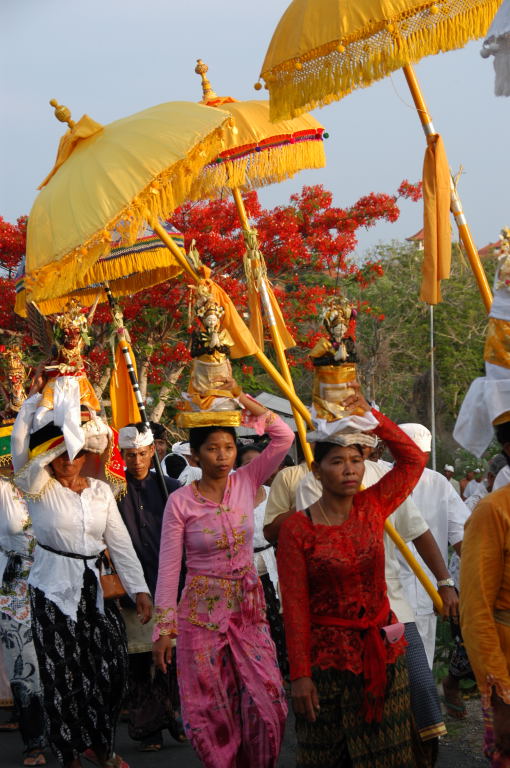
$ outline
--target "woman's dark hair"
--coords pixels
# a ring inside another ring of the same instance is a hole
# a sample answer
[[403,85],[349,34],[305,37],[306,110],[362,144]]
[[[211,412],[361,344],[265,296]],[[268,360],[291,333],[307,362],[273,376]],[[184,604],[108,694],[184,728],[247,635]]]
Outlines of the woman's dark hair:
[[236,462],[236,467],[239,468],[242,463],[242,459],[245,454],[251,452],[261,453],[261,447],[254,443],[246,444],[238,446]]
[[[314,444],[313,452],[315,463],[320,463],[330,451],[334,448],[339,447],[337,443],[327,442],[318,442]],[[356,443],[345,447],[354,448],[361,454],[363,458],[363,449],[361,445]]]
[[189,441],[191,449],[196,453],[198,453],[201,446],[213,432],[226,432],[232,436],[234,443],[236,443],[237,437],[234,427],[224,427],[210,426],[208,427],[197,427],[189,429]]
[[167,473],[171,478],[177,479],[187,465],[186,461],[183,457],[176,454],[171,453],[165,457],[164,462]]

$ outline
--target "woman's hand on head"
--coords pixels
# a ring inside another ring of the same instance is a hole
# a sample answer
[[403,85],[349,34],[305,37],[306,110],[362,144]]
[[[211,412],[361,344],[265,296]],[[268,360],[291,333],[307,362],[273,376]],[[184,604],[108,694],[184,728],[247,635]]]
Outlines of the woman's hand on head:
[[234,376],[229,376],[231,377],[220,378],[215,381],[215,385],[222,389],[232,393],[234,396],[238,396],[242,392],[241,388],[233,377]]
[[153,643],[152,654],[153,662],[156,668],[161,670],[165,675],[168,667],[171,663],[172,659],[172,642],[170,636],[161,636],[158,640]]
[[371,410],[371,406],[367,401],[361,391],[361,387],[358,381],[348,382],[348,387],[355,390],[354,394],[350,395],[344,400],[342,401],[342,405],[350,409],[358,409],[367,412]]
[[291,694],[293,709],[296,714],[306,717],[309,722],[315,722],[320,710],[319,699],[317,689],[311,678],[307,677],[303,677],[291,682]]
[[136,607],[137,615],[142,625],[143,624],[147,624],[151,618],[153,609],[152,600],[149,594],[145,593],[137,593],[136,598]]

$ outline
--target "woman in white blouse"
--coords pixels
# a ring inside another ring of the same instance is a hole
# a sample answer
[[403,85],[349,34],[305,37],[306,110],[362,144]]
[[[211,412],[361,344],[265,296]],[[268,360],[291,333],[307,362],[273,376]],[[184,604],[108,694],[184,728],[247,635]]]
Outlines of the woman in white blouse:
[[83,424],[84,448],[71,460],[68,455],[61,430],[51,422],[30,435],[33,414],[39,403],[40,394],[35,394],[26,401],[19,414],[13,432],[12,449],[16,483],[26,494],[37,544],[29,580],[31,597],[34,642],[38,658],[51,746],[60,763],[67,768],[79,768],[81,754],[85,752],[102,767],[128,768],[122,759],[113,753],[115,728],[125,689],[127,670],[127,648],[124,625],[114,601],[104,601],[99,576],[99,554],[107,547],[124,586],[135,602],[140,620],[145,624],[151,616],[151,600],[141,567],[109,486],[100,480],[82,475],[89,451],[105,453],[108,429],[102,422]]

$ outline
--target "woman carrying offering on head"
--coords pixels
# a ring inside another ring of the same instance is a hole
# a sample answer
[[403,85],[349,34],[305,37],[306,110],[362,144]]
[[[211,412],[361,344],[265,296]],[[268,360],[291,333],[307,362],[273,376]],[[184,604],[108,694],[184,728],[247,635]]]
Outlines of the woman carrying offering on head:
[[[52,409],[46,409],[43,425],[33,423],[41,411],[43,377],[34,381],[31,395],[21,408],[12,432],[12,450],[15,472],[14,481],[26,496],[37,544],[29,578],[34,642],[39,664],[49,742],[60,764],[69,768],[78,768],[82,752],[103,768],[127,768],[127,764],[114,754],[115,728],[126,686],[127,672],[127,644],[124,625],[114,601],[104,601],[99,574],[100,553],[107,547],[126,591],[136,603],[139,620],[145,624],[151,616],[151,600],[141,567],[109,486],[105,482],[85,475],[87,458],[93,453],[101,456],[103,467],[110,452],[111,430],[91,412],[88,420],[80,425],[79,419],[73,430],[72,448],[66,441],[64,430],[55,424]],[[74,412],[74,401],[63,397],[59,406],[64,423],[68,412]]]
[[350,383],[355,392],[343,401],[343,406],[376,419],[375,434],[387,444],[396,461],[394,468],[376,484],[365,490],[360,488],[364,472],[363,433],[347,432],[330,433],[325,442],[315,442],[313,470],[323,487],[323,496],[307,510],[299,511],[284,520],[279,537],[277,557],[296,723],[299,768],[351,766],[358,768],[410,768],[413,764],[410,739],[410,705],[404,651],[403,629],[390,609],[385,584],[383,533],[384,521],[408,496],[417,482],[426,463],[426,455],[392,422],[370,406],[359,393],[359,385]]
[[[234,379],[225,379],[218,383],[223,391],[232,392],[256,429],[269,435],[270,444],[248,464],[231,473],[236,461],[236,436],[234,428],[226,426],[206,426],[189,429],[192,455],[202,470],[202,479],[174,492],[168,501],[163,521],[158,581],[155,600],[158,619],[153,636],[155,662],[164,672],[171,658],[172,638],[177,637],[177,663],[183,720],[186,733],[204,765],[210,768],[230,768],[235,765],[251,768],[270,768],[276,764],[284,729],[287,708],[274,646],[266,620],[263,590],[253,562],[253,510],[258,489],[280,464],[292,443],[293,433],[277,416],[240,391]],[[178,606],[177,595],[182,558],[185,553],[187,570],[186,583]]]

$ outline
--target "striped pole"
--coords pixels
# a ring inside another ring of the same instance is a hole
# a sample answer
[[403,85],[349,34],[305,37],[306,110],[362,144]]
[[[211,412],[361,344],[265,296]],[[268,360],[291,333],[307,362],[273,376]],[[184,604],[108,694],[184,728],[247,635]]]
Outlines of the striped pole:
[[[140,417],[147,429],[152,432],[143,399],[141,393],[138,380],[131,355],[129,346],[124,337],[125,331],[121,329],[119,335],[119,343],[138,408],[140,413]],[[168,499],[168,491],[157,451],[155,449],[153,460],[157,478],[164,501]],[[108,283],[104,283],[104,287],[112,313],[113,313],[115,302]]]

